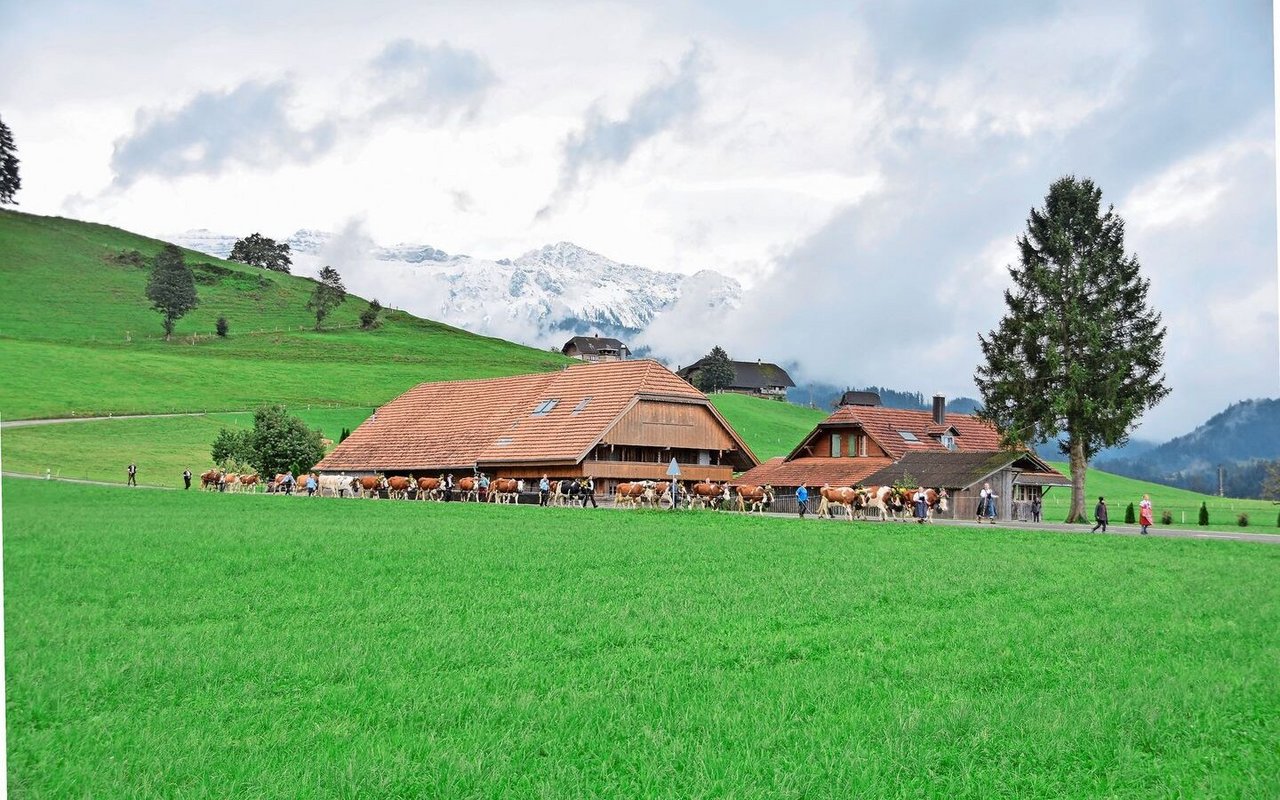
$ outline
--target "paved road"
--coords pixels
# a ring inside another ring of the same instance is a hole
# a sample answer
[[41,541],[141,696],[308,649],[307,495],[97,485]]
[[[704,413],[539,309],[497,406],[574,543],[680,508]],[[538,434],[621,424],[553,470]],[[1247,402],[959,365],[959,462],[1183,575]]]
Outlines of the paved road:
[[[1015,523],[992,525],[963,520],[947,520],[939,523],[950,526],[1002,528],[1017,530],[1080,534],[1099,536],[1140,536],[1140,528],[1135,525],[1109,525],[1107,534],[1088,534],[1088,527],[1058,523]],[[1280,534],[1190,529],[1156,526],[1150,529],[1150,536],[1166,538],[1204,539],[1239,541],[1272,544],[1280,544]],[[859,522],[851,523],[843,519],[829,520],[819,520],[810,515],[803,523],[856,528],[871,526],[908,529],[920,528],[927,530],[929,526],[921,526],[911,522]],[[117,482],[70,478],[50,478],[57,481],[126,489],[131,488]],[[10,478],[45,480],[46,476],[4,471],[2,476]],[[769,513],[764,516],[801,522],[794,513],[786,514]],[[136,488],[147,489],[174,490],[179,487],[144,485]],[[615,510],[612,506],[602,505],[601,510]],[[715,513],[711,512],[691,512],[682,509],[679,513]]]
[[159,418],[189,416],[204,416],[208,412],[182,412],[178,413],[121,415],[106,416],[32,419],[0,421],[0,428],[14,428],[67,423],[101,421],[109,420]]

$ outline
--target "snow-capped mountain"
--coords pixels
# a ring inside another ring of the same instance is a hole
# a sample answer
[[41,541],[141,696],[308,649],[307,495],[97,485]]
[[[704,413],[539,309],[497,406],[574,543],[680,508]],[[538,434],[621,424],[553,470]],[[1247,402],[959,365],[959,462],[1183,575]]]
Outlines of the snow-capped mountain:
[[[668,314],[660,329],[679,328],[677,317],[737,307],[743,290],[736,280],[709,269],[687,275],[622,264],[568,242],[545,246],[512,259],[491,260],[449,254],[427,245],[403,243],[384,248],[359,237],[304,229],[285,240],[293,251],[294,273],[315,276],[325,264],[338,268],[349,291],[422,316],[484,334],[493,335],[541,347],[559,347],[570,335],[597,334],[622,338],[634,347],[646,329]],[[225,258],[230,252],[236,238],[197,229],[169,238],[179,245]]]

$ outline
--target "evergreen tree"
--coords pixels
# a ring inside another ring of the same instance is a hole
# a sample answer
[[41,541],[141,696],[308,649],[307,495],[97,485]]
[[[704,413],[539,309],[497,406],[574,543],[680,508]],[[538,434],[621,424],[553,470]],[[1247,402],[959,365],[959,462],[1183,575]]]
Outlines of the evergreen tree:
[[1201,526],[1207,526],[1209,523],[1209,514],[1206,503],[1202,501],[1202,504],[1198,514],[1198,524]]
[[17,204],[13,197],[21,187],[21,183],[19,171],[19,160],[16,156],[16,148],[11,131],[0,118],[0,204]]
[[228,258],[233,261],[289,274],[291,262],[291,249],[287,243],[279,243],[256,232],[236,241]]
[[1020,264],[1008,267],[1013,286],[1004,296],[1007,312],[997,329],[979,337],[985,360],[974,373],[985,408],[979,413],[1000,428],[1006,445],[1043,443],[1066,433],[1061,449],[1069,458],[1073,492],[1067,522],[1085,518],[1085,473],[1089,460],[1102,448],[1124,445],[1136,420],[1169,393],[1162,371],[1165,333],[1160,314],[1147,305],[1149,282],[1141,276],[1138,259],[1124,252],[1124,223],[1111,207],[1101,211],[1101,191],[1089,180],[1069,176],[1052,183],[1043,209],[1031,209],[1026,233],[1018,238]]
[[1136,520],[1134,504],[1131,501],[1126,508],[1124,520],[1125,524],[1133,524]]
[[369,304],[369,305],[360,315],[360,327],[365,330],[369,330],[375,328],[379,323],[379,315],[384,308],[375,297]]
[[163,325],[166,341],[171,337],[176,321],[199,305],[193,272],[185,263],[185,258],[181,250],[171,244],[165,246],[155,258],[155,263],[146,290],[146,295],[152,303],[152,307],[164,315]]
[[319,431],[308,428],[299,418],[288,414],[283,405],[262,406],[254,413],[254,428],[250,435],[250,441],[254,456],[253,465],[264,476],[278,474],[297,465],[308,470],[324,456],[324,450]]
[[320,330],[321,322],[332,310],[345,301],[347,295],[339,273],[330,266],[326,266],[321,269],[318,282],[306,307],[314,312],[316,319],[316,330]]
[[728,355],[724,349],[717,344],[702,360],[702,365],[695,375],[695,384],[701,391],[709,393],[719,391],[730,385],[735,377],[735,370]]
[[219,316],[216,322],[216,326],[215,328],[217,336],[223,338],[227,337],[229,330],[229,324],[225,316]]
[[1266,465],[1266,473],[1261,485],[1260,496],[1265,499],[1280,499],[1280,461],[1275,461]]

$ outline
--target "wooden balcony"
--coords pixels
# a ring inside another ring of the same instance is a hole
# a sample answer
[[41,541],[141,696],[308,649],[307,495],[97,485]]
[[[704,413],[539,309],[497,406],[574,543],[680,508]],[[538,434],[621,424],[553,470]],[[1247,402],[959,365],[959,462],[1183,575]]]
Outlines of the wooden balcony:
[[[593,461],[589,460],[582,463],[582,473],[598,478],[653,480],[666,480],[669,463],[610,461]],[[731,465],[713,465],[679,464],[681,472],[680,480],[693,480],[724,481],[732,478],[733,470]]]

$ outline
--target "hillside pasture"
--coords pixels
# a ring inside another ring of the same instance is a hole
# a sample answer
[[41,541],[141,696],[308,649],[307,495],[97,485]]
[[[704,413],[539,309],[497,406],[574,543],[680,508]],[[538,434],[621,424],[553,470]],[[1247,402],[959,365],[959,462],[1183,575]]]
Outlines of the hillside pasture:
[[[1160,521],[1162,511],[1170,511],[1173,515],[1173,526],[1185,528],[1197,528],[1200,505],[1204,503],[1209,510],[1210,530],[1241,530],[1273,533],[1278,531],[1277,521],[1280,516],[1280,504],[1270,500],[1229,498],[1202,494],[1188,490],[1138,480],[1097,470],[1089,469],[1086,476],[1086,514],[1092,526],[1093,511],[1099,496],[1106,498],[1111,523],[1123,523],[1126,505],[1133,503],[1136,515],[1143,494],[1150,494],[1155,512],[1156,527],[1163,527]],[[1060,487],[1049,492],[1044,500],[1043,517],[1046,521],[1063,521],[1069,509],[1071,496],[1070,487]],[[1238,517],[1242,512],[1249,516],[1249,526],[1243,529],[1238,526]],[[1064,462],[1051,462],[1062,474],[1069,475],[1069,465]]]
[[712,403],[742,437],[761,462],[777,456],[785,456],[820,422],[828,416],[828,412],[769,399],[728,392],[719,392],[709,396]]
[[815,524],[731,515],[315,500],[128,490],[3,480],[9,790],[16,796],[370,797],[616,796],[635,797],[1271,797],[1279,795],[1280,548],[1242,543],[1036,534],[1001,529]]
[[[7,471],[39,475],[48,472],[53,477],[86,479],[125,483],[125,466],[131,462],[139,465],[139,485],[181,487],[181,472],[187,468],[197,475],[212,466],[211,445],[221,428],[249,429],[254,425],[252,412],[191,416],[104,420],[10,428],[3,431],[4,465]],[[373,408],[304,408],[291,411],[310,426],[320,429],[324,437],[336,443],[343,427],[354,429],[372,413]]]
[[[561,355],[473,334],[394,310],[385,311],[383,324],[374,331],[359,330],[356,320],[368,303],[355,295],[331,314],[323,331],[313,331],[314,319],[305,307],[315,281],[227,262],[187,250],[188,263],[210,265],[196,269],[201,307],[179,321],[173,341],[163,341],[159,315],[150,309],[144,293],[152,260],[162,242],[101,225],[0,210],[0,251],[6,278],[0,285],[0,357],[6,365],[6,380],[0,384],[0,412],[6,419],[203,410],[241,410],[266,402],[378,406],[421,381],[491,377],[556,369],[569,362]],[[223,339],[212,335],[219,315],[230,321],[230,337]],[[119,260],[120,253],[139,252],[143,267]]]

